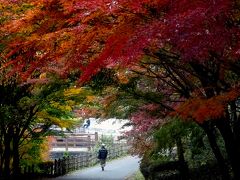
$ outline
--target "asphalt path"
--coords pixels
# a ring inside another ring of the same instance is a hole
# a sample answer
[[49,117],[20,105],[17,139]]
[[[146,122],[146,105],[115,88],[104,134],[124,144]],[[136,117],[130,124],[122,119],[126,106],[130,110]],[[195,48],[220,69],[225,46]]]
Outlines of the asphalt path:
[[135,173],[139,168],[139,158],[134,156],[127,156],[115,160],[107,161],[104,172],[101,170],[100,165],[98,165],[91,167],[75,171],[69,174],[59,177],[58,177],[54,179],[65,180],[75,179],[82,180],[124,180],[128,177]]

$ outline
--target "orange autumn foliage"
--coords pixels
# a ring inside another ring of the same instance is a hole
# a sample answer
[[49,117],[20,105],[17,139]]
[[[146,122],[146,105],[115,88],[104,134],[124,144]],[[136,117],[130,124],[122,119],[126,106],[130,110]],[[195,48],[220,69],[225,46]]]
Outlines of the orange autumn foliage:
[[178,107],[175,112],[171,113],[171,115],[177,115],[181,117],[182,119],[187,120],[193,120],[199,123],[203,123],[204,121],[211,120],[215,120],[224,117],[228,106],[229,102],[236,100],[239,95],[240,95],[240,91],[236,88],[228,92],[212,97],[208,99],[199,97],[193,98],[187,100]]

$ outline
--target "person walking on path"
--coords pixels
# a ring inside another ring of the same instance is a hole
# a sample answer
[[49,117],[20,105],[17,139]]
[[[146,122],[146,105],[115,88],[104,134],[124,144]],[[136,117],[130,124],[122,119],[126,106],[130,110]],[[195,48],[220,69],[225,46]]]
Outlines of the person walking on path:
[[105,144],[102,144],[101,147],[98,152],[98,159],[100,160],[100,164],[102,169],[103,172],[104,170],[104,168],[106,164],[106,159],[108,154],[108,150],[105,148]]

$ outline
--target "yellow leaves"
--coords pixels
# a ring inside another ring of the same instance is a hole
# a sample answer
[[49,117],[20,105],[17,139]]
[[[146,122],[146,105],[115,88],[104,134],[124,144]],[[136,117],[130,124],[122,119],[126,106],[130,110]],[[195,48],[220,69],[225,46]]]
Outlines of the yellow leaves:
[[41,160],[45,161],[49,160],[50,151],[51,147],[50,145],[51,145],[48,136],[47,138],[43,140],[43,142],[40,146],[40,154]]
[[[33,34],[30,36],[28,38],[29,41],[36,41],[40,39],[41,37],[37,34],[35,34],[37,33]],[[39,50],[39,52],[40,52],[40,51]]]
[[70,107],[72,107],[76,105],[76,102],[72,100],[68,100],[67,103]]
[[64,91],[64,96],[69,97],[77,96],[80,97],[80,96],[84,99],[85,99],[87,103],[91,103],[96,102],[98,101],[98,97],[97,97],[91,94],[93,93],[85,88],[80,88],[72,87],[74,88],[70,88]]
[[41,73],[39,77],[41,79],[45,79],[47,76],[47,74],[45,73]]
[[0,6],[0,10],[2,11],[3,10],[5,6],[1,3]]
[[[36,29],[32,26],[27,26],[29,27],[22,28],[22,33],[26,34],[30,34]],[[35,38],[35,37],[34,36],[34,38]]]
[[96,96],[90,95],[91,96],[86,96],[87,103],[88,102],[94,102],[96,100]]
[[49,121],[53,122],[53,124],[55,124],[59,125],[61,120],[60,119],[50,115],[47,111],[43,110],[44,111],[37,112],[37,116],[38,118],[43,120],[44,121],[46,119],[51,120]]
[[82,88],[78,88],[72,87],[74,88],[70,88],[64,91],[64,96],[74,96],[79,94],[84,91],[83,90]]
[[69,105],[63,105],[57,102],[51,102],[51,106],[57,109],[64,111],[71,111],[72,109],[73,108]]
[[49,114],[48,112],[43,110],[43,111],[38,112],[37,115],[38,119],[43,122],[45,121],[49,121],[56,125],[60,127],[68,127],[72,125],[74,123],[70,120],[65,120],[61,118],[58,118]]

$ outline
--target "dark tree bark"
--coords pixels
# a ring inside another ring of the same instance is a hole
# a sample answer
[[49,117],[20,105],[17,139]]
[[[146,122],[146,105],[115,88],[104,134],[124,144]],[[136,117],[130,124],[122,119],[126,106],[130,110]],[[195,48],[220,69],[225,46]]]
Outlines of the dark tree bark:
[[[233,131],[234,137],[237,140],[235,141],[240,142],[240,120],[238,115],[237,114],[237,108],[236,101],[232,101],[231,103],[230,101],[230,112],[226,112],[227,116],[230,120],[231,126]],[[238,151],[240,151],[240,143],[239,143],[238,144]]]
[[4,147],[5,145],[3,156],[4,167],[3,170],[3,176],[5,177],[9,177],[10,175],[10,170],[11,154],[11,145],[12,135],[11,137],[12,133],[12,129],[13,128],[9,127],[5,135],[4,136]]
[[215,133],[214,133],[215,131],[213,127],[209,126],[209,124],[208,122],[204,122],[204,123],[200,125],[204,130],[206,133],[211,147],[216,159],[218,163],[219,168],[223,179],[225,180],[229,180],[230,178],[229,171],[229,167],[228,167],[224,158],[217,143]]
[[[0,172],[3,172],[3,146],[4,148],[3,141],[3,133],[1,128],[0,130]],[[1,174],[0,176],[1,178]]]
[[235,180],[239,180],[240,178],[240,168],[239,164],[240,160],[240,154],[238,150],[238,143],[234,137],[234,135],[231,129],[231,127],[227,119],[221,119],[217,121],[217,124],[216,124],[224,140],[225,146],[227,152],[228,158],[231,164],[233,173],[234,174],[234,178]]
[[180,170],[181,174],[183,179],[188,180],[189,178],[189,172],[187,164],[184,157],[184,150],[181,138],[179,137],[176,138],[177,152],[179,161],[181,165]]
[[19,139],[18,135],[14,134],[16,135],[13,138],[13,174],[15,177],[20,175],[21,171],[20,170],[20,162],[19,147]]

